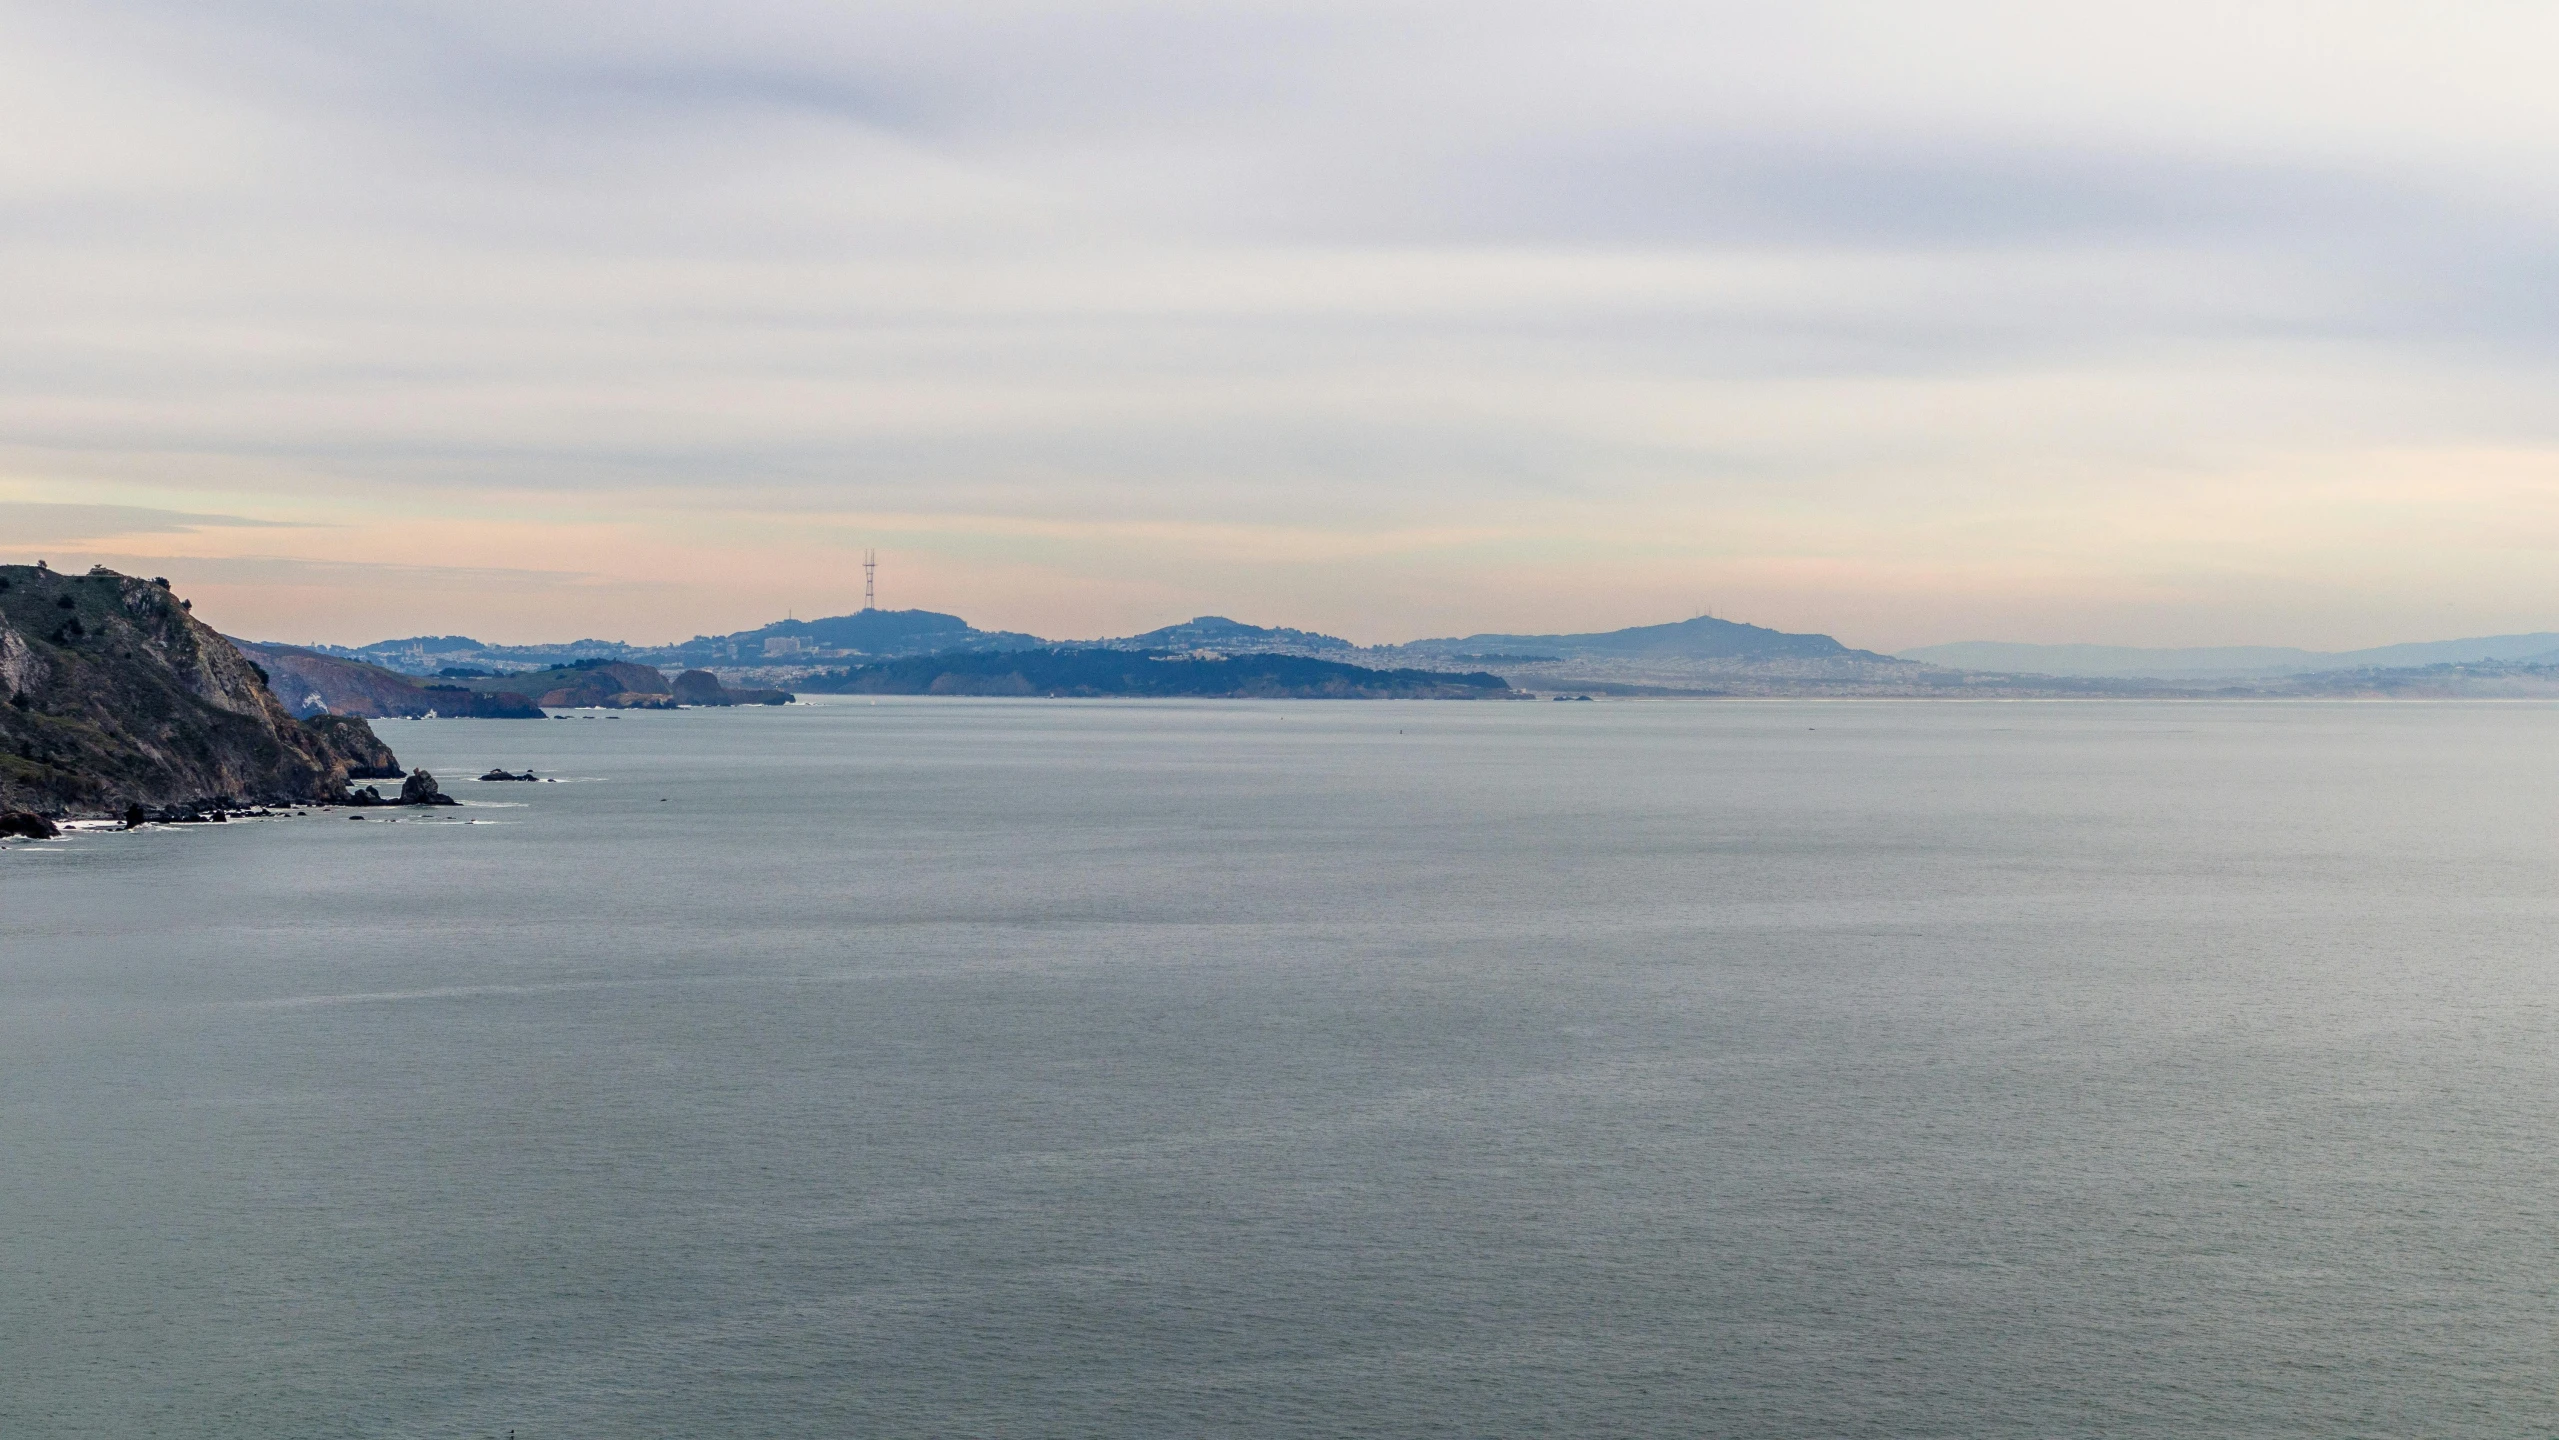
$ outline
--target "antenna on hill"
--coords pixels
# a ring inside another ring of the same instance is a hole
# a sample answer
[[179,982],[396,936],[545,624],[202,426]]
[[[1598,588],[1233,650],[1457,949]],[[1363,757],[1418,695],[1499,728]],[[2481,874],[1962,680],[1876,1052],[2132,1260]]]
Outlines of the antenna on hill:
[[863,610],[867,612],[875,609],[875,586],[876,550],[866,549],[863,562],[864,578],[864,595]]

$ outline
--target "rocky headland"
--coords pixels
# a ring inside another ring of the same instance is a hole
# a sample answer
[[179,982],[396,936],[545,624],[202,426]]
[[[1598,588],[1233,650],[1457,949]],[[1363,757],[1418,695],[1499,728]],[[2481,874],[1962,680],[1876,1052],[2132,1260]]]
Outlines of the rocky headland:
[[676,677],[672,686],[673,697],[680,705],[717,707],[755,704],[778,705],[790,703],[795,697],[791,692],[775,689],[727,687],[713,672],[697,669],[686,671]]
[[624,662],[588,661],[550,669],[462,679],[456,682],[483,694],[516,694],[543,708],[598,708],[635,709],[675,708],[678,703],[663,672],[651,666]]
[[451,681],[415,679],[360,661],[299,648],[230,638],[232,643],[268,674],[271,691],[290,712],[303,718],[331,714],[372,719],[434,716],[481,718],[543,718],[543,713],[530,699],[510,691],[481,692]]
[[189,605],[161,582],[98,569],[77,577],[38,566],[0,566],[0,810],[54,817],[131,818],[135,813],[240,810],[263,805],[341,802],[351,773],[398,773],[397,761],[361,718],[335,715],[308,722],[294,717],[269,689],[268,675],[225,638],[192,617]]

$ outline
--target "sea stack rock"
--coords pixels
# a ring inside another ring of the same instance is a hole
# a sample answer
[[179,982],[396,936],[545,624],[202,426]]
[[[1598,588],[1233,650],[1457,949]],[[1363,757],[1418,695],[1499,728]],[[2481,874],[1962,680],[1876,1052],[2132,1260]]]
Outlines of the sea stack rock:
[[733,703],[721,681],[711,672],[696,669],[683,672],[673,682],[673,697],[680,704],[690,706],[726,706]]
[[10,811],[0,814],[0,837],[20,837],[32,839],[50,839],[59,837],[60,831],[47,817],[30,812]]
[[438,783],[430,773],[421,768],[411,772],[403,784],[398,803],[404,805],[454,805],[460,803],[449,797],[442,795]]

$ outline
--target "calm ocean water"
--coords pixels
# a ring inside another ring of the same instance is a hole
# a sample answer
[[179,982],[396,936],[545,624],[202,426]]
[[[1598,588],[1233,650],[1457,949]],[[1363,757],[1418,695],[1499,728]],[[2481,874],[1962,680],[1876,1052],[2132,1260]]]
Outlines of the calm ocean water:
[[[2517,705],[1761,703],[1163,704],[847,700],[774,710],[382,725],[473,806],[393,823],[326,818],[92,838],[0,852],[0,1436],[37,1437],[1558,1436],[2548,1435],[2559,1426],[2559,708]],[[471,784],[493,763],[582,778],[559,786]]]

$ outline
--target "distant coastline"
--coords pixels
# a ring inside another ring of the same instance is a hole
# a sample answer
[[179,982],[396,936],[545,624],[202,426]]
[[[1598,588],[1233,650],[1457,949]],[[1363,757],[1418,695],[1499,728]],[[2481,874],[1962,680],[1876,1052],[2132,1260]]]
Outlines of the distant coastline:
[[[655,651],[595,639],[560,648],[487,646],[453,635],[350,648],[234,640],[205,627],[166,583],[97,570],[75,578],[38,566],[0,567],[0,811],[33,816],[211,813],[258,804],[359,804],[350,781],[404,777],[397,760],[365,724],[375,718],[541,719],[553,708],[640,710],[789,704],[798,694],[1318,700],[1585,698],[2559,699],[2559,635],[2536,634],[2345,653],[2343,660],[2410,659],[2429,663],[2304,671],[2303,651],[2243,657],[2278,672],[2182,679],[1954,668],[1712,617],[1584,635],[1485,633],[1384,647],[1210,616],[1121,639],[1062,644],[977,628],[938,612],[876,612],[779,625]],[[690,665],[671,676],[659,660],[751,654],[754,664]],[[2140,662],[2071,651],[2082,669]],[[409,804],[434,791],[431,777],[406,775]],[[1982,653],[2018,659],[2018,646]]]
[[801,683],[806,691],[835,694],[1308,699],[1428,699],[1469,700],[1519,695],[1503,677],[1484,672],[1455,673],[1417,669],[1383,670],[1334,661],[1284,654],[1240,655],[1060,648],[1044,650],[958,653],[893,660],[814,676]]
[[434,717],[449,718],[541,719],[549,708],[641,709],[783,704],[795,697],[788,691],[756,687],[733,688],[708,671],[688,671],[671,680],[652,666],[592,659],[541,669],[500,672],[454,669],[433,677],[412,677],[358,660],[305,649],[236,639],[231,642],[261,666],[278,701],[296,715],[339,714],[373,719]]
[[[1377,696],[1466,683],[1452,677],[1492,674],[1519,692],[1669,698],[1822,696],[1888,698],[2559,698],[2559,634],[2492,637],[2323,655],[2305,651],[2120,651],[2096,647],[1946,646],[1889,655],[1852,648],[1827,635],[1788,632],[1707,616],[1605,632],[1542,634],[1482,633],[1369,647],[1314,631],[1205,616],[1126,637],[1055,642],[1015,632],[981,630],[940,611],[870,611],[813,620],[793,620],[659,648],[589,638],[558,645],[497,646],[462,636],[421,636],[358,647],[275,647],[310,659],[363,664],[405,686],[456,685],[483,696],[506,688],[538,701],[533,673],[572,683],[571,671],[623,666],[698,671],[734,693],[828,693],[844,684],[885,687],[862,693],[983,693],[992,684],[1013,693],[1162,694],[1159,675],[1143,682],[1065,674],[1052,659],[1001,665],[991,656],[1119,653],[1233,662],[1254,657],[1297,657],[1405,679],[1350,686]],[[1301,687],[1289,680],[1250,681],[1228,672],[1184,693],[1291,696]],[[930,662],[931,676],[916,670],[905,662]]]

